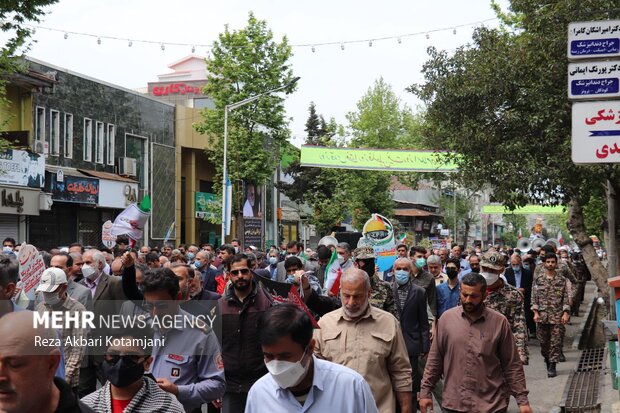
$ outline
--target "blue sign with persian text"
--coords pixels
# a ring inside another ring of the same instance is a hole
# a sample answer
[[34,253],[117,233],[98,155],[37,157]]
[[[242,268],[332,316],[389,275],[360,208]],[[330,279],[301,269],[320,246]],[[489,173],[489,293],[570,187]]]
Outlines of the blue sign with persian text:
[[620,51],[620,38],[611,38],[607,39],[594,39],[574,40],[570,42],[570,52],[571,56],[594,56],[617,55]]
[[603,79],[589,79],[571,80],[571,95],[590,96],[597,96],[601,95],[614,94],[620,92],[620,79],[616,78],[607,78]]

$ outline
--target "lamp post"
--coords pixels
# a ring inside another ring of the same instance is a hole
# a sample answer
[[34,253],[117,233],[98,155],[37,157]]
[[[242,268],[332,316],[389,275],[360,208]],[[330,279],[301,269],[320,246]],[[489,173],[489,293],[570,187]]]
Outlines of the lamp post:
[[222,187],[222,217],[221,240],[223,245],[225,242],[225,237],[229,231],[227,217],[227,202],[231,202],[227,198],[227,157],[228,135],[228,112],[248,104],[262,97],[282,90],[296,83],[301,77],[294,77],[292,81],[282,86],[231,104],[225,106],[224,111],[224,143]]

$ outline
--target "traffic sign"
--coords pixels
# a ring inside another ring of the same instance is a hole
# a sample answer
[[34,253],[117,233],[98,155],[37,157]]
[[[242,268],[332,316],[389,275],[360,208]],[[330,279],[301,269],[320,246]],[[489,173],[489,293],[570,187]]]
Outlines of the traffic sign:
[[620,163],[620,101],[613,101],[575,102],[572,107],[572,159],[575,164],[612,163]]
[[620,97],[620,59],[613,61],[601,61],[570,63],[568,67],[568,95],[569,99],[615,98]]
[[598,58],[609,58],[620,57],[620,20],[608,20],[606,21],[574,22],[569,24],[568,33],[567,55],[569,59],[576,60]]

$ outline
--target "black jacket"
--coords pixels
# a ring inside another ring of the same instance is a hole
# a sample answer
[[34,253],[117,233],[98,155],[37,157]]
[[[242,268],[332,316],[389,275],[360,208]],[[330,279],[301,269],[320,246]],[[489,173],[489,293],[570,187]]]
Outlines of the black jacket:
[[[525,291],[525,297],[531,297],[531,293],[533,282],[533,276],[531,271],[522,267],[521,268],[521,284],[519,288],[523,288]],[[516,288],[517,287],[516,282],[514,271],[512,267],[508,267],[504,274],[508,283]]]
[[398,291],[398,287],[397,283],[393,283],[393,288],[395,304],[400,316],[400,324],[403,335],[409,356],[418,356],[422,353],[426,353],[430,350],[429,329],[426,294],[423,288],[411,282],[409,288],[408,294],[403,307],[401,309]]
[[55,413],[94,413],[95,411],[85,404],[77,399],[70,386],[62,379],[55,377],[54,380],[54,385],[59,389],[60,393],[58,404]]

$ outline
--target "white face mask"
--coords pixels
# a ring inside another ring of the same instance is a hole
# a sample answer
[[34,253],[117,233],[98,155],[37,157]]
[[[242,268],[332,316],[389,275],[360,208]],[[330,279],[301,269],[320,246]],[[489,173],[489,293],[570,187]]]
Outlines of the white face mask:
[[43,299],[45,303],[51,306],[54,306],[58,304],[62,301],[59,296],[57,292],[42,292],[43,296]]
[[98,271],[93,267],[85,263],[82,267],[82,272],[83,276],[92,281],[94,281],[97,277]]
[[499,279],[500,275],[501,274],[497,274],[489,272],[482,272],[480,273],[485,279],[488,287],[494,284]]
[[306,353],[305,350],[300,360],[294,363],[287,361],[273,360],[265,363],[268,370],[272,377],[281,388],[286,389],[298,385],[305,376],[309,365],[303,366],[302,361]]
[[340,265],[341,263],[341,265],[345,262],[345,258],[344,255],[340,254],[338,254],[338,261]]

